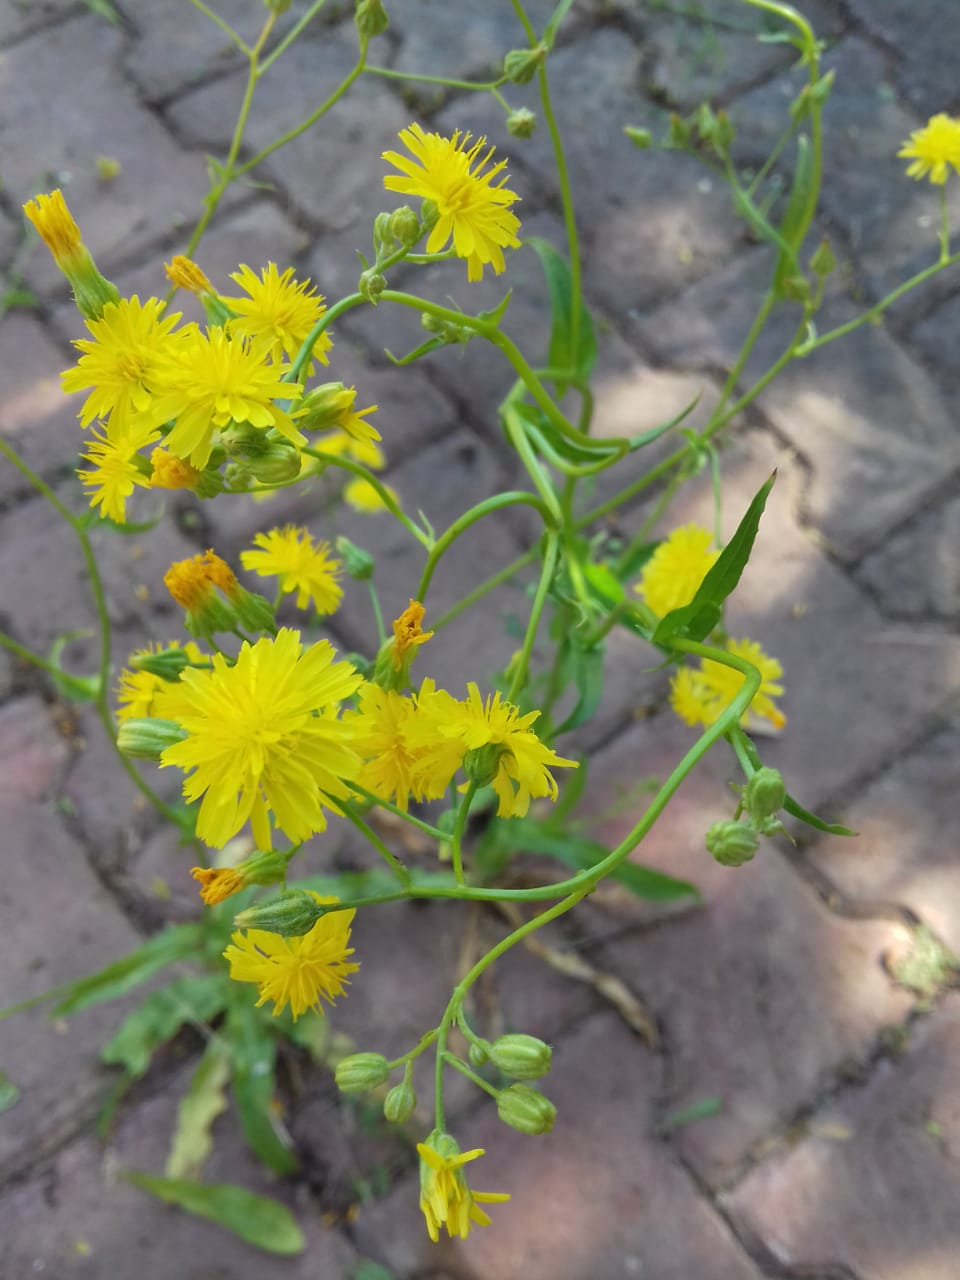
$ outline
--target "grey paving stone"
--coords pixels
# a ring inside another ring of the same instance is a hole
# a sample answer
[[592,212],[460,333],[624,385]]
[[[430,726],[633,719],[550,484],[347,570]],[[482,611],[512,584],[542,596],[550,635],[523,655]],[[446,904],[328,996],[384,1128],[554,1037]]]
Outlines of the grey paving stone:
[[760,1274],[725,1226],[651,1134],[662,1068],[609,1012],[589,1019],[559,1044],[545,1090],[558,1106],[557,1124],[551,1136],[525,1137],[500,1124],[491,1104],[454,1129],[462,1148],[484,1147],[487,1154],[468,1169],[468,1180],[473,1189],[510,1192],[512,1201],[490,1207],[491,1227],[474,1231],[467,1242],[431,1245],[418,1209],[416,1177],[406,1178],[384,1202],[362,1210],[355,1227],[357,1243],[403,1274],[460,1273],[465,1265],[478,1280],[521,1275],[532,1280],[580,1280],[587,1275],[603,1280],[632,1275],[673,1276],[709,1275],[712,1280],[757,1280]]
[[75,0],[12,0],[0,13],[0,42],[6,43],[20,38],[36,28],[50,24],[76,10]]
[[953,620],[960,612],[960,560],[957,549],[960,544],[960,499],[948,500],[917,518],[861,563],[857,576],[875,592],[884,611],[895,617],[938,617]]
[[[133,90],[114,64],[123,40],[119,30],[92,14],[62,24],[1,55],[0,62],[10,106],[0,127],[0,144],[5,156],[5,186],[10,198],[19,202],[60,185],[99,267],[107,273],[118,260],[128,259],[145,244],[180,229],[199,207],[207,187],[202,158],[184,153],[149,110],[140,105]],[[66,289],[46,247],[37,242],[24,271],[30,285],[39,290]],[[102,154],[120,161],[121,171],[110,183],[98,178],[96,159]]]
[[[936,261],[939,220],[939,194],[928,181],[917,182],[905,176],[906,161],[897,158],[896,152],[922,121],[898,105],[890,79],[890,64],[875,47],[860,39],[847,39],[823,58],[823,70],[835,70],[836,80],[823,114],[823,209],[845,233],[863,272],[870,297],[879,298],[918,270]],[[733,103],[730,113],[737,130],[736,154],[754,166],[764,159],[787,122],[787,107],[804,83],[806,72],[795,72],[790,76],[779,77]],[[947,198],[954,226],[960,213],[960,194],[955,185],[947,187]],[[936,282],[927,286],[926,297],[936,296]],[[942,289],[950,272],[938,278]]]
[[[960,463],[960,449],[950,400],[934,380],[884,329],[865,325],[828,348],[789,365],[760,396],[756,405],[807,460],[812,472],[804,510],[840,557],[853,560],[878,543],[943,482],[944,475]],[[653,345],[662,358],[681,368],[732,367],[764,290],[772,260],[766,250],[757,251],[648,316],[635,318],[639,335]],[[798,308],[789,304],[778,307],[756,346],[740,384],[746,389],[770,366],[790,340],[798,322]],[[831,296],[817,319],[821,334],[851,318],[859,312],[839,290]]]
[[[528,47],[528,41],[509,0],[493,0],[468,12],[453,9],[441,0],[398,0],[390,7],[391,31],[400,36],[401,44],[394,65],[397,70],[458,78],[499,74],[505,54],[511,49]],[[523,6],[537,33],[541,31],[554,7],[548,0],[536,0]],[[378,46],[371,51],[371,60],[381,52]]]
[[960,318],[960,295],[955,295],[941,304],[927,307],[917,323],[908,329],[910,341],[930,363],[940,377],[951,381],[954,373],[954,349],[953,336]]
[[923,6],[922,21],[917,22],[918,12],[909,0],[888,0],[880,6],[868,0],[851,0],[849,7],[854,15],[871,33],[887,43],[896,54],[895,83],[914,108],[925,116],[956,109],[960,99],[949,53],[949,42],[942,38],[956,14],[949,0],[933,0]]
[[[634,856],[637,860],[695,883],[705,898],[704,908],[651,929],[639,928],[587,953],[602,967],[615,972],[647,1002],[662,1029],[669,1067],[664,1106],[671,1113],[710,1097],[722,1100],[719,1114],[678,1128],[674,1141],[707,1182],[723,1183],[756,1142],[793,1119],[794,1114],[850,1065],[867,1057],[881,1029],[905,1016],[911,999],[891,986],[880,964],[885,951],[903,942],[904,930],[887,922],[853,922],[831,915],[770,845],[762,847],[754,861],[736,870],[714,864],[704,846],[704,833],[711,822],[732,816],[736,804],[726,785],[740,776],[727,750],[713,752],[689,776]],[[666,778],[695,737],[668,712],[631,730],[594,759],[589,804],[597,813],[621,799],[621,814],[598,823],[594,834],[611,848],[624,839],[649,803],[649,793],[629,802],[629,788],[644,778]],[[594,924],[590,935],[596,943],[610,930],[619,935],[632,910],[626,907]],[[762,754],[771,764],[783,764],[763,743]],[[782,765],[789,785],[796,786],[794,771]]]
[[872,1280],[953,1280],[960,1243],[955,1207],[960,1190],[954,1154],[960,1137],[960,1107],[957,1096],[957,1065],[960,1060],[960,1019],[955,995],[939,1011],[916,1026],[904,1053],[895,1060],[881,1062],[867,1085],[831,1101],[811,1120],[806,1137],[790,1150],[764,1161],[724,1200],[728,1209],[767,1245],[785,1267],[803,1263],[813,1271],[829,1266]]
[[[60,386],[59,373],[68,363],[63,352],[51,339],[44,325],[31,314],[12,312],[0,319],[0,433],[30,467],[44,476],[77,463],[77,453],[81,440],[79,424]],[[29,484],[5,457],[0,463],[0,502],[32,491]]]
[[[360,79],[322,121],[280,150],[251,175],[254,180],[279,183],[304,213],[327,228],[357,227],[357,244],[366,250],[374,216],[383,205],[381,152],[396,142],[396,132],[408,123],[407,112],[383,84],[370,77]],[[328,97],[356,63],[357,44],[351,24],[302,37],[285,55],[276,75],[266,75],[258,87],[247,133],[247,147],[254,150],[265,147],[304,120]],[[187,144],[226,152],[242,99],[245,76],[232,75],[180,97],[167,112]]]
[[[4,211],[0,211],[0,261],[6,270],[12,268],[15,264],[15,252],[20,243],[22,229],[19,220],[15,220]],[[4,277],[6,284],[12,283]]]
[[1,1260],[8,1280],[31,1280],[37,1273],[96,1280],[109,1275],[136,1275],[148,1280],[167,1280],[172,1274],[187,1280],[255,1280],[268,1266],[273,1275],[298,1280],[321,1276],[330,1280],[348,1280],[359,1261],[344,1237],[324,1226],[310,1201],[267,1177],[244,1148],[232,1116],[222,1118],[216,1126],[215,1149],[205,1171],[205,1180],[214,1183],[232,1182],[288,1203],[305,1233],[306,1249],[297,1257],[266,1256],[211,1222],[204,1222],[166,1205],[121,1180],[125,1169],[161,1174],[175,1120],[175,1108],[189,1078],[182,1072],[173,1088],[124,1117],[105,1149],[89,1136],[62,1152],[39,1177],[9,1190],[0,1200]]
[[859,834],[856,840],[825,837],[812,846],[807,856],[849,898],[860,903],[893,903],[910,908],[952,948],[960,951],[960,879],[952,844],[954,794],[960,732],[952,726],[894,764],[864,792],[847,811],[847,820]]
[[[641,92],[641,53],[624,32],[605,28],[558,50],[549,60],[555,112],[569,166],[573,198],[583,242],[586,275],[594,296],[614,311],[647,306],[705,274],[730,255],[742,236],[725,193],[695,162],[670,154],[637,150],[623,132],[623,125],[645,126],[659,132],[667,130],[667,113],[651,105]],[[521,142],[507,135],[502,109],[494,103],[469,97],[451,104],[439,117],[440,130],[463,129],[488,136],[502,154],[533,173],[530,181],[515,177],[513,190],[557,193],[557,184],[549,136],[543,121],[531,139]],[[511,104],[537,108],[535,84],[510,94]]]

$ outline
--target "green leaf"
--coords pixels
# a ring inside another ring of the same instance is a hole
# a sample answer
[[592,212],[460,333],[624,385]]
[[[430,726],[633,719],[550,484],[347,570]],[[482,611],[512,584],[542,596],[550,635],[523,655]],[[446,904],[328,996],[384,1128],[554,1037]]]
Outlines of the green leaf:
[[570,635],[560,670],[564,683],[572,682],[577,690],[578,698],[574,708],[566,718],[554,731],[557,735],[571,731],[592,717],[601,701],[604,685],[605,649],[604,644],[597,644],[587,650],[577,643],[577,634],[574,630]]
[[189,1087],[179,1106],[176,1126],[165,1170],[166,1177],[173,1179],[195,1178],[199,1176],[213,1146],[212,1127],[216,1119],[228,1107],[225,1092],[231,1073],[230,1051],[217,1040],[210,1040],[191,1079]]
[[6,1074],[0,1071],[0,1113],[7,1111],[16,1104],[20,1096],[20,1089],[9,1078]]
[[204,1184],[193,1180],[158,1177],[131,1170],[120,1175],[127,1181],[167,1203],[174,1204],[197,1216],[214,1221],[246,1241],[270,1253],[288,1255],[301,1253],[305,1246],[303,1233],[288,1209],[279,1202],[232,1184]]
[[50,1000],[58,1000],[50,1016],[66,1016],[93,1004],[118,997],[146,980],[166,965],[199,952],[202,945],[203,931],[201,925],[170,925],[141,946],[94,974],[63,985],[0,1010],[0,1020]]
[[826,833],[841,836],[853,837],[859,835],[857,832],[841,824],[834,824],[828,823],[804,808],[788,793],[784,803],[784,808],[787,813],[814,829]]
[[[557,369],[568,369],[585,382],[590,378],[597,356],[597,345],[590,313],[581,299],[579,306],[578,340],[574,351],[571,321],[573,310],[572,281],[569,268],[565,260],[549,241],[534,235],[523,242],[537,253],[546,279],[552,309],[552,331],[547,359],[548,366]],[[564,383],[556,382],[557,395],[562,395],[566,389]]]
[[86,7],[92,12],[104,18],[113,25],[120,25],[121,19],[119,14],[113,5],[109,0],[84,0]]
[[809,137],[801,133],[797,138],[797,157],[788,204],[779,230],[782,246],[775,269],[773,287],[778,294],[782,293],[784,279],[797,269],[797,253],[800,248],[800,240],[804,232],[810,193],[814,178],[814,157]]
[[122,1066],[131,1078],[138,1078],[147,1071],[152,1055],[157,1048],[171,1038],[187,1023],[206,1023],[216,1016],[224,1006],[229,989],[225,974],[184,976],[158,991],[151,993],[139,1007],[126,1017],[114,1036],[101,1050],[101,1059],[104,1063]]
[[492,309],[479,312],[476,319],[495,324],[494,325],[498,326],[504,315],[510,302],[513,290],[511,288],[501,301]]
[[161,506],[158,513],[155,517],[143,521],[122,523],[115,521],[111,518],[91,511],[86,519],[86,527],[91,531],[102,528],[126,536],[134,536],[149,532],[156,528],[164,516],[165,508]]
[[673,637],[681,637],[696,641],[704,640],[722,619],[724,602],[736,587],[751,554],[767,499],[776,478],[775,471],[756,494],[733,536],[705,577],[691,603],[666,614],[659,623],[652,638],[654,644],[668,648]]
[[359,1262],[351,1274],[350,1280],[396,1280],[394,1273],[381,1265],[368,1259],[364,1259]]
[[245,1137],[252,1150],[268,1167],[281,1174],[293,1174],[299,1167],[299,1163],[285,1134],[276,1123],[273,1110],[276,1088],[275,1063],[277,1042],[274,1032],[257,1009],[246,999],[232,1003],[222,1033],[230,1049],[233,1062],[233,1093]]
[[710,1096],[696,1101],[684,1107],[670,1113],[664,1118],[659,1127],[661,1133],[665,1133],[703,1119],[707,1119],[722,1113],[724,1106],[723,1098],[716,1096]]
[[65,647],[75,639],[88,638],[94,633],[86,628],[76,628],[58,634],[51,646],[48,657],[49,665],[46,669],[59,693],[70,700],[79,702],[92,701],[98,697],[100,689],[100,676],[77,676],[64,671],[61,665],[60,658]]
[[552,48],[559,28],[565,16],[573,4],[573,0],[559,0],[544,29],[542,40],[548,49]]
[[626,449],[621,450],[599,441],[583,441],[573,440],[561,432],[538,406],[524,401],[517,401],[512,406],[516,413],[543,438],[544,442],[555,452],[567,461],[578,464],[597,463],[618,458]]

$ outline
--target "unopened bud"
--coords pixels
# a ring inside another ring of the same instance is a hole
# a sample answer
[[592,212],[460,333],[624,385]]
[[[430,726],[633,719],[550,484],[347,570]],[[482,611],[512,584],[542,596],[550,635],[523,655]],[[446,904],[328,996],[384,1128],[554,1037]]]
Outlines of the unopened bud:
[[440,214],[439,208],[435,201],[428,198],[424,198],[421,205],[420,217],[424,232],[429,232],[436,224],[439,220]]
[[391,213],[382,210],[374,219],[373,234],[375,253],[379,257],[382,250],[391,251],[393,247],[393,238],[390,225],[391,219]]
[[272,13],[279,16],[285,13],[290,8],[291,0],[263,0],[265,7]]
[[556,1117],[556,1108],[552,1102],[536,1089],[524,1084],[514,1084],[499,1092],[497,1096],[497,1108],[500,1119],[510,1127],[522,1133],[533,1136],[548,1133],[552,1130]]
[[170,647],[154,653],[144,650],[130,654],[129,665],[135,670],[144,671],[168,681],[176,682],[185,668],[191,665],[191,659],[185,649],[178,647]]
[[411,249],[421,237],[421,224],[420,219],[410,206],[401,206],[390,215],[389,222],[389,229],[391,237],[400,244]]
[[689,145],[690,131],[690,126],[686,120],[674,112],[670,118],[668,137],[669,145],[679,148],[685,148]]
[[509,51],[504,57],[503,68],[503,76],[512,83],[521,84],[529,83],[546,57],[548,52],[545,45],[541,44],[531,49],[517,49]]
[[335,1081],[340,1091],[346,1093],[362,1093],[373,1089],[381,1084],[389,1077],[390,1067],[386,1058],[381,1054],[370,1052],[362,1052],[345,1057],[338,1062],[335,1069]]
[[623,131],[633,143],[640,149],[650,149],[653,145],[653,137],[651,131],[645,128],[633,126],[626,126]]
[[471,1064],[478,1067],[486,1065],[490,1059],[490,1046],[487,1042],[481,1041],[472,1041],[469,1046],[468,1057]]
[[295,890],[280,895],[266,902],[248,908],[235,916],[235,924],[241,929],[258,929],[288,937],[300,937],[307,933],[326,912],[329,907],[320,903],[314,895],[303,891]]
[[117,738],[117,749],[124,755],[134,758],[159,761],[163,751],[187,738],[188,734],[178,723],[169,720],[150,718],[129,717],[119,724]]
[[361,296],[372,305],[376,305],[379,298],[388,285],[384,276],[372,267],[362,273],[358,282],[357,289]]
[[808,301],[811,295],[811,291],[809,283],[803,275],[789,275],[784,278],[781,284],[781,291],[784,297],[791,301],[802,303]]
[[300,474],[302,463],[301,455],[295,446],[287,442],[271,442],[267,451],[259,456],[249,460],[247,465],[252,475],[262,484],[280,484],[296,478]]
[[726,111],[720,110],[716,115],[713,137],[714,146],[720,153],[728,150],[735,138],[735,128]]
[[318,431],[328,430],[338,425],[345,408],[349,409],[354,397],[342,381],[323,383],[309,391],[300,402],[302,413],[298,418],[298,426],[305,430]]
[[489,1057],[504,1074],[517,1080],[530,1080],[537,1079],[550,1072],[552,1056],[550,1046],[538,1038],[524,1034],[508,1034],[500,1037],[492,1043],[489,1049]]
[[772,817],[782,809],[786,798],[786,790],[783,778],[779,771],[765,766],[759,769],[751,776],[744,790],[743,799],[744,806],[753,818],[759,821]]
[[380,0],[358,0],[355,12],[355,23],[360,36],[365,39],[372,39],[384,33],[389,28],[389,18]]
[[384,1117],[389,1123],[404,1124],[414,1112],[417,1102],[416,1094],[409,1080],[405,1077],[400,1083],[391,1088],[384,1099],[383,1108]]
[[510,112],[506,119],[506,129],[513,136],[523,139],[532,137],[537,125],[537,118],[534,112],[526,108],[519,108]]
[[372,578],[375,566],[374,558],[369,552],[357,546],[344,536],[340,535],[335,540],[336,549],[342,558],[347,574],[355,580],[363,581]]
[[247,630],[255,632],[276,631],[276,616],[274,606],[263,596],[238,586],[230,598],[240,626]]
[[739,866],[753,858],[758,847],[759,841],[756,831],[745,824],[727,820],[715,823],[708,830],[705,837],[706,847],[715,860],[722,865],[734,867]]
[[810,270],[817,276],[822,278],[832,273],[836,268],[836,259],[832,251],[828,238],[824,237],[812,255],[809,261]]

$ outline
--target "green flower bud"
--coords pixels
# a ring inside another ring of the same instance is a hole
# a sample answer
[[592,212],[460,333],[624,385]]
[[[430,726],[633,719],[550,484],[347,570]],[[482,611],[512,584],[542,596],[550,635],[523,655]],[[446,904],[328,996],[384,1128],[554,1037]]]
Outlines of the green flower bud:
[[381,0],[357,0],[355,15],[355,22],[358,32],[362,38],[369,39],[374,38],[384,33],[389,28],[389,18],[383,7]]
[[789,300],[800,303],[806,302],[811,297],[811,291],[809,283],[803,275],[790,275],[783,279],[781,286],[782,295]]
[[256,428],[250,424],[232,421],[221,431],[220,441],[229,457],[249,459],[269,453],[272,442],[264,431]]
[[288,443],[272,442],[268,451],[258,457],[250,459],[248,465],[251,473],[261,484],[276,484],[295,479],[300,473],[302,462],[300,454],[296,447]]
[[390,1067],[386,1058],[381,1054],[369,1052],[362,1052],[345,1057],[338,1062],[335,1069],[335,1082],[342,1093],[361,1093],[374,1089],[386,1081],[390,1073]]
[[421,317],[421,327],[426,331],[434,334],[448,344],[465,344],[470,341],[473,336],[473,331],[462,325],[435,316],[428,312],[422,312]]
[[499,1092],[497,1096],[497,1108],[500,1119],[510,1127],[522,1133],[534,1136],[552,1131],[556,1116],[556,1107],[542,1093],[525,1084],[514,1084]]
[[260,929],[287,937],[300,937],[307,933],[329,908],[319,903],[312,894],[298,890],[291,890],[265,902],[246,909],[235,916],[235,924],[241,929]]
[[391,219],[391,213],[382,210],[374,219],[373,234],[373,240],[376,254],[379,258],[381,251],[391,252],[393,246],[393,238],[390,225]]
[[825,235],[809,260],[809,267],[814,274],[821,278],[828,276],[836,269],[836,259],[832,251],[828,238]]
[[501,759],[506,754],[511,754],[508,746],[498,743],[489,743],[484,746],[470,750],[464,755],[463,768],[468,780],[480,787],[490,785],[498,773]]
[[653,145],[653,137],[651,131],[645,128],[632,126],[625,126],[624,131],[630,140],[640,149],[650,149]]
[[391,1123],[402,1124],[406,1122],[414,1112],[417,1102],[416,1094],[409,1080],[405,1077],[400,1083],[391,1088],[384,1099],[383,1108],[384,1117]]
[[386,288],[387,284],[386,278],[372,267],[362,273],[358,282],[357,291],[372,305],[376,305],[379,298]]
[[188,734],[180,725],[172,721],[163,719],[130,717],[121,722],[118,729],[117,740],[117,748],[122,754],[134,758],[159,761],[164,750],[186,739]]
[[296,849],[290,849],[285,851],[258,851],[240,863],[235,869],[242,874],[244,885],[265,886],[281,882],[286,874],[289,863]]
[[507,131],[513,136],[523,139],[531,137],[536,129],[537,119],[536,114],[527,108],[519,108],[510,112],[506,120]]
[[246,492],[253,488],[256,483],[247,463],[231,462],[224,467],[222,479],[227,492],[238,493]]
[[430,232],[439,220],[440,214],[438,205],[432,199],[424,198],[421,205],[420,217],[424,233]]
[[348,575],[355,580],[365,581],[372,578],[375,566],[374,558],[370,553],[357,546],[344,536],[340,535],[335,540],[336,549],[342,558]]
[[750,777],[743,794],[744,806],[753,818],[761,821],[771,817],[782,809],[786,798],[786,789],[782,776],[778,770],[762,766]]
[[670,118],[670,123],[668,137],[669,146],[680,148],[685,148],[689,145],[690,131],[690,126],[687,121],[674,112]]
[[270,12],[280,16],[290,8],[291,0],[262,0],[265,6]]
[[276,620],[274,606],[264,597],[238,586],[230,598],[235,610],[238,622],[244,629],[259,632],[275,630]]
[[702,141],[713,141],[717,123],[717,119],[709,104],[703,103],[697,109],[693,117],[693,123]]
[[483,1066],[490,1060],[490,1045],[483,1041],[472,1041],[469,1046],[468,1057],[471,1064],[478,1067]]
[[154,653],[144,651],[132,654],[129,659],[130,666],[135,670],[145,671],[168,681],[176,682],[185,668],[191,665],[191,661],[184,649],[173,647]]
[[353,398],[343,382],[337,381],[319,385],[308,392],[301,400],[300,406],[305,412],[298,419],[298,426],[304,430],[321,431],[332,429],[338,425],[345,408],[349,409]]
[[534,48],[510,50],[505,56],[503,64],[503,74],[506,79],[517,84],[525,84],[530,82],[545,59],[548,51],[545,45],[539,44]]
[[726,111],[720,110],[716,115],[713,137],[713,142],[717,151],[722,152],[727,151],[734,140],[736,131]]
[[505,1075],[520,1080],[536,1080],[551,1071],[551,1047],[540,1039],[524,1034],[506,1034],[495,1040],[489,1049],[489,1056],[492,1061]]
[[225,491],[226,485],[218,470],[212,469],[208,466],[200,475],[194,486],[193,490],[200,499],[210,499]]
[[712,825],[707,832],[705,837],[707,849],[717,862],[725,866],[739,866],[753,858],[759,844],[757,832],[745,824],[732,821],[721,821]]
[[389,231],[392,238],[400,244],[408,248],[412,248],[422,236],[420,219],[411,207],[405,205],[398,208],[389,216]]

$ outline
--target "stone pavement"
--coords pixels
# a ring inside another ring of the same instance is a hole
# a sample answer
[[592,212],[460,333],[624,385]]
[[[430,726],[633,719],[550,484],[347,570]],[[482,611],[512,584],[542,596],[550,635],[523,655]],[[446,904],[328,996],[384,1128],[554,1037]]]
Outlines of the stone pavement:
[[[805,804],[857,828],[858,840],[800,835],[736,873],[711,863],[702,846],[705,827],[730,811],[734,764],[719,750],[686,782],[642,849],[644,861],[697,882],[705,905],[670,913],[604,891],[546,940],[643,1003],[658,1032],[642,1038],[594,985],[565,979],[526,950],[507,956],[478,991],[476,1017],[489,1032],[520,1028],[552,1039],[558,1123],[551,1138],[521,1139],[464,1087],[451,1096],[461,1142],[488,1148],[475,1184],[514,1194],[464,1246],[428,1243],[408,1145],[379,1136],[318,1069],[285,1082],[284,1117],[302,1161],[301,1178],[273,1180],[247,1154],[231,1114],[221,1118],[207,1177],[268,1191],[293,1206],[310,1242],[302,1258],[266,1260],[212,1226],[162,1207],[117,1178],[123,1167],[162,1170],[173,1114],[199,1043],[182,1037],[100,1140],[95,1122],[113,1082],[96,1053],[127,1004],[96,1006],[64,1023],[36,1010],[0,1026],[0,1068],[21,1094],[0,1119],[0,1277],[237,1280],[263,1275],[360,1280],[366,1258],[398,1277],[470,1280],[958,1280],[960,1269],[960,1015],[949,949],[960,951],[960,865],[953,808],[960,760],[960,442],[955,409],[960,273],[949,273],[895,307],[883,322],[789,370],[738,426],[724,455],[726,532],[773,465],[780,477],[731,614],[732,633],[754,635],[785,664],[789,729],[760,747]],[[638,154],[620,133],[623,122],[662,128],[669,109],[690,110],[706,97],[730,111],[743,164],[762,158],[797,82],[788,47],[753,38],[760,18],[743,4],[575,2],[550,66],[584,237],[588,291],[601,334],[597,420],[604,432],[635,431],[670,417],[699,392],[708,404],[743,338],[767,263],[711,180],[680,155]],[[79,324],[46,253],[24,239],[19,202],[61,184],[99,262],[125,291],[160,291],[163,261],[183,246],[205,189],[204,156],[227,149],[244,77],[222,33],[182,0],[116,0],[117,26],[75,0],[0,5],[0,271],[23,300],[0,317],[0,430],[72,507],[78,426],[57,382]],[[0,653],[0,813],[5,834],[0,909],[5,1003],[104,965],[161,923],[196,911],[185,858],[114,765],[90,710],[63,705],[42,677]],[[825,322],[844,318],[932,259],[937,207],[929,188],[905,180],[896,148],[933,111],[958,109],[955,0],[803,0],[839,77],[826,117],[823,221],[840,263]],[[351,288],[382,195],[380,153],[411,118],[487,133],[511,159],[526,230],[563,240],[546,132],[513,141],[493,100],[366,77],[320,130],[274,155],[225,201],[196,256],[217,281],[240,262],[294,264],[334,298]],[[380,407],[394,487],[441,529],[469,503],[517,477],[491,411],[509,384],[493,353],[473,343],[398,373],[381,353],[420,341],[416,323],[383,310],[353,313],[338,329],[332,369]],[[262,521],[304,520],[325,537],[343,531],[377,553],[385,609],[394,613],[415,589],[421,558],[391,523],[329,512],[316,492],[290,503],[201,505],[178,497],[150,537],[101,540],[117,663],[141,640],[177,634],[160,581],[165,564],[211,544],[233,558]],[[498,916],[424,906],[361,916],[355,932],[362,973],[332,1022],[361,1046],[399,1054],[436,1018],[465,953],[503,931]],[[600,837],[616,842],[636,819],[638,782],[666,775],[693,739],[664,706],[665,680],[627,638],[616,637],[601,714],[577,744],[593,751],[590,803]],[[81,561],[67,530],[8,465],[0,466],[0,623],[22,642],[44,651],[59,632],[95,621]],[[389,0],[393,26],[373,56],[396,69],[483,78],[521,38],[509,1]],[[350,4],[331,4],[258,94],[248,145],[259,149],[324,98],[354,55]],[[524,601],[509,585],[430,645],[431,673],[452,688],[495,671],[514,647],[503,620]],[[437,611],[529,543],[529,521],[489,521],[445,562],[430,602]],[[510,266],[517,293],[504,326],[534,352],[546,342],[549,314],[534,255],[522,250]],[[499,300],[502,281],[466,289],[458,267],[422,286],[474,309]],[[361,646],[371,625],[364,596],[354,590],[330,630],[339,645]],[[706,484],[685,489],[670,519],[711,518]],[[261,21],[261,0],[237,0],[223,10],[247,34]],[[789,314],[761,341],[747,375],[759,373],[779,349]],[[335,832],[321,847],[349,866],[351,844]],[[93,662],[93,640],[70,647],[77,671]],[[99,177],[98,156],[120,161],[112,181]],[[511,104],[533,103],[533,88],[511,90]],[[541,23],[552,5],[536,0],[528,10]]]

